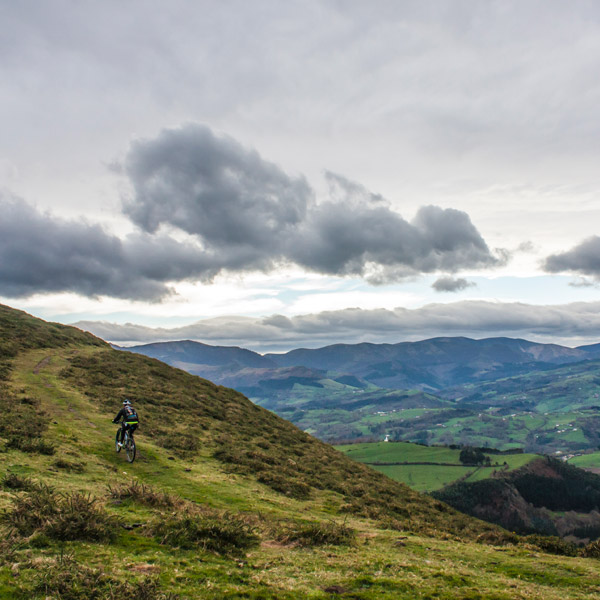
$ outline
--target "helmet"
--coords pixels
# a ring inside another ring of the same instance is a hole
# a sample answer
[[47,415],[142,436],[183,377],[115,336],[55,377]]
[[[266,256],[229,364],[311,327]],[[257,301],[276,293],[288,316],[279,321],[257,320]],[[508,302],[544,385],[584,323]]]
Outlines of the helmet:
[[125,399],[123,402],[124,407],[125,406],[127,405],[131,405],[131,401],[129,399]]

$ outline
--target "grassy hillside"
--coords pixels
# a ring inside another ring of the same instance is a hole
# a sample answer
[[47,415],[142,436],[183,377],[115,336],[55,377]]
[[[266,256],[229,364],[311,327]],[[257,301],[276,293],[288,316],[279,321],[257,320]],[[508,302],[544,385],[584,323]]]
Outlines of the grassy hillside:
[[488,454],[492,466],[465,466],[459,461],[460,450],[447,447],[430,447],[404,442],[380,442],[337,446],[338,449],[354,460],[367,464],[378,471],[397,481],[404,483],[416,490],[426,492],[437,490],[456,481],[477,481],[488,478],[500,470],[511,470],[521,467],[537,457],[533,454]]
[[[558,549],[544,540],[512,536],[495,527],[458,513],[438,501],[421,495],[348,458],[234,392],[145,357],[117,352],[96,338],[70,328],[45,323],[0,306],[0,354],[3,366],[0,387],[0,598],[110,599],[171,600],[178,598],[496,598],[589,598],[598,592],[599,563],[595,558],[548,555],[543,549]],[[131,398],[140,412],[139,457],[132,466],[114,452],[112,419],[123,397]],[[561,546],[558,551],[574,554],[574,549]]]

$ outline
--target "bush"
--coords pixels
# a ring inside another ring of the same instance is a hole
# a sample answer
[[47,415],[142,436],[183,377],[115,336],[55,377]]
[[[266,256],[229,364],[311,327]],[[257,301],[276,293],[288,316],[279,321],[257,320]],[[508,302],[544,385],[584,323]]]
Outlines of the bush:
[[199,440],[199,434],[193,431],[189,432],[171,431],[159,439],[160,446],[172,451],[179,456],[184,457],[188,454],[197,452],[198,448],[200,447]]
[[543,552],[551,554],[566,556],[577,556],[579,552],[575,545],[560,538],[555,536],[545,536],[535,534],[522,537],[523,543],[532,545]]
[[158,580],[154,578],[147,578],[137,582],[120,582],[112,578],[99,569],[94,569],[77,562],[70,556],[46,564],[36,574],[33,585],[33,591],[45,597],[59,598],[61,600],[177,600],[177,595],[161,592]]
[[520,539],[518,535],[514,533],[501,529],[496,530],[489,530],[479,535],[476,539],[477,543],[485,544],[494,546],[517,545]]
[[184,502],[178,497],[156,490],[150,486],[133,481],[131,483],[113,487],[109,485],[108,490],[109,496],[115,500],[121,500],[130,499],[141,504],[152,507],[163,507],[172,508],[180,505]]
[[53,466],[60,469],[65,470],[68,472],[72,472],[81,473],[84,471],[84,464],[76,462],[71,462],[61,458],[59,458],[53,462]]
[[596,540],[588,544],[580,550],[580,554],[582,557],[593,558],[600,558],[600,540]]
[[16,436],[9,439],[6,445],[6,449],[13,449],[28,453],[35,453],[45,455],[54,455],[56,450],[55,446],[43,440],[42,438]]
[[68,557],[62,560],[46,564],[36,574],[33,587],[33,591],[46,597],[51,595],[62,600],[98,600],[106,598],[105,591],[108,578],[102,572],[77,563],[72,558]]
[[287,527],[284,530],[278,537],[279,541],[295,543],[300,546],[307,547],[311,547],[329,545],[350,545],[355,541],[356,533],[353,529],[342,524],[331,521],[325,522],[297,523]]
[[459,457],[460,462],[466,465],[480,465],[484,463],[486,458],[484,454],[481,449],[477,448],[470,447],[466,447],[461,450]]
[[120,522],[117,518],[109,515],[98,505],[97,500],[88,495],[77,492],[66,494],[58,493],[48,486],[38,484],[28,493],[13,499],[13,509],[3,512],[1,519],[21,536],[29,536],[33,534],[59,541],[83,540],[92,541],[111,541],[116,537]]
[[16,474],[7,472],[4,476],[0,484],[3,488],[14,490],[31,490],[36,484],[30,479],[25,477],[21,477]]
[[156,523],[151,530],[159,543],[175,547],[186,549],[200,548],[220,554],[237,554],[259,544],[259,537],[252,526],[239,517],[226,513],[208,515],[185,513]]
[[311,487],[302,481],[293,477],[284,475],[279,475],[270,471],[258,473],[257,480],[274,490],[296,499],[303,500],[310,498],[311,492]]

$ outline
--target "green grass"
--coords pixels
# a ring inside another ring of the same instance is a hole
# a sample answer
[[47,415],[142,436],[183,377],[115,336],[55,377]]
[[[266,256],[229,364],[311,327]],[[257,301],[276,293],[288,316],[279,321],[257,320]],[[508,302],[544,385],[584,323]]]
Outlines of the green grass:
[[460,464],[459,458],[460,450],[452,449],[445,447],[428,447],[406,442],[377,442],[373,443],[366,443],[336,446],[336,448],[355,460],[362,462],[423,462]]
[[[420,492],[434,491],[458,480],[475,481],[491,477],[496,470],[514,470],[527,464],[538,456],[533,454],[488,454],[493,466],[479,468],[463,466],[459,459],[460,450],[446,447],[430,447],[404,442],[378,442],[336,446],[337,448],[353,459],[370,465],[374,469],[397,481],[401,482]],[[428,464],[383,464],[385,463],[430,463]]]
[[396,465],[394,466],[374,466],[373,468],[382,473],[395,480],[406,484],[417,491],[426,492],[439,489],[459,479],[467,477],[475,472],[475,468],[471,467],[427,465]]
[[582,468],[591,468],[600,469],[600,452],[593,452],[591,453],[582,455],[571,458],[568,462],[573,465]]

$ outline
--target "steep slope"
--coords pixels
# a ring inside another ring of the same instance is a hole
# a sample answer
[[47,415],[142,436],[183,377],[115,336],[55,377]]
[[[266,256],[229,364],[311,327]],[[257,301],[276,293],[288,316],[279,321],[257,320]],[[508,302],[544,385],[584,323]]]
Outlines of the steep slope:
[[[520,545],[540,551],[539,541],[517,539],[492,526],[460,514],[436,500],[418,494],[349,459],[236,393],[147,357],[117,351],[93,337],[73,329],[46,323],[0,306],[0,335],[3,366],[0,399],[0,508],[0,598],[36,598],[171,600],[182,598],[254,598],[273,599],[350,597],[359,598],[456,598],[457,580],[463,597],[501,598],[509,585],[518,596],[557,599],[591,597],[597,588],[598,563],[591,559],[538,555],[533,566]],[[139,456],[131,466],[114,449],[112,419],[123,397],[132,398],[143,420],[137,437]],[[576,576],[564,575],[560,590],[554,589],[556,568],[576,569]],[[476,539],[510,544],[506,549],[476,543]]]

